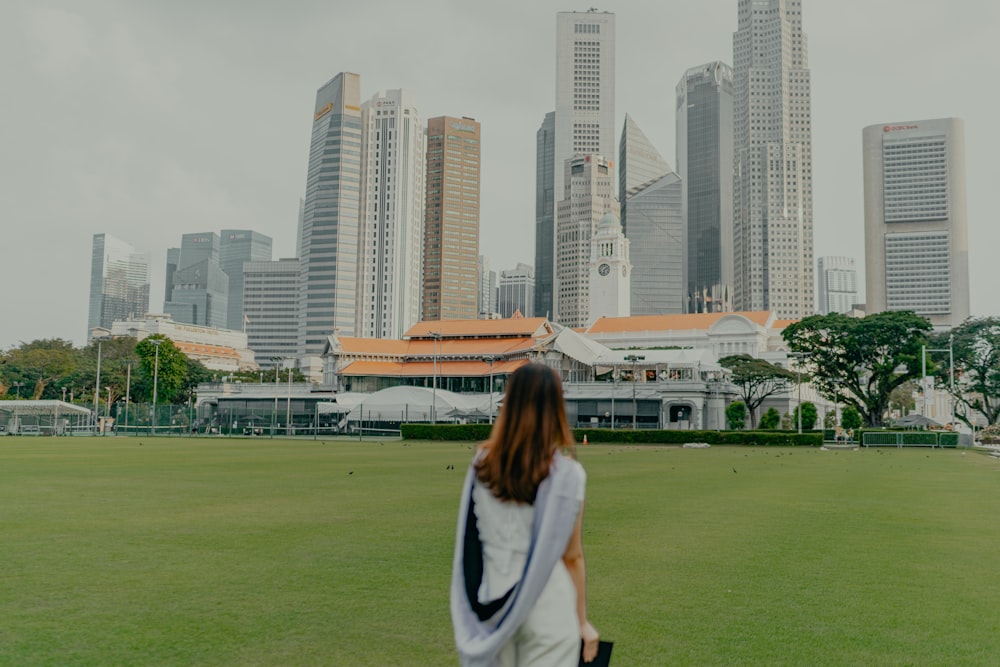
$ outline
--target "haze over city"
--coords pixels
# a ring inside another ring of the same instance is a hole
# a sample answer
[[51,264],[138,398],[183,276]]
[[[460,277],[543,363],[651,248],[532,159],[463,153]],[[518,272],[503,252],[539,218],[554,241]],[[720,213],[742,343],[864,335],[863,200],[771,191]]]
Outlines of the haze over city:
[[[6,87],[0,168],[5,188],[0,203],[4,235],[2,260],[7,281],[0,324],[0,348],[37,338],[85,339],[92,235],[106,231],[151,254],[151,311],[162,308],[166,248],[178,245],[183,233],[235,228],[256,230],[274,238],[274,258],[293,256],[299,197],[303,195],[315,90],[340,70],[360,73],[363,100],[380,90],[403,87],[414,94],[423,120],[438,115],[472,116],[482,124],[481,249],[496,270],[534,262],[535,132],[554,102],[556,11],[588,9],[544,1],[486,5],[437,2],[339,6],[316,2],[253,6],[242,3],[132,3],[110,0],[87,3],[14,1],[0,9],[0,50]],[[1000,26],[1000,9],[988,2],[806,2],[802,14],[811,71],[815,256],[852,255],[864,272],[861,129],[870,124],[954,116],[965,119],[972,314],[1000,315],[1000,295],[992,288],[991,253],[1000,237],[987,209],[993,151],[1000,141],[993,115],[996,93],[984,83],[1000,62],[990,42]],[[616,135],[627,112],[674,165],[674,88],[686,69],[714,60],[732,62],[737,0],[714,0],[700,3],[609,2],[597,8],[617,14]]]

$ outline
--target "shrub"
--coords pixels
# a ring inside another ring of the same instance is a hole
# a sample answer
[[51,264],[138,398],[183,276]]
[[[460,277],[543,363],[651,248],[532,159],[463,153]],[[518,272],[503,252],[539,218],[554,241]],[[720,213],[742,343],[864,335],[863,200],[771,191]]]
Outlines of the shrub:
[[845,429],[857,429],[861,427],[862,421],[860,414],[856,408],[852,405],[848,405],[843,408],[841,415],[841,426]]
[[[801,404],[801,425],[803,430],[812,430],[815,426],[816,421],[818,417],[818,413],[815,405],[811,402],[806,401]],[[793,428],[797,429],[799,416],[799,406],[797,406],[793,415]]]
[[762,430],[770,430],[777,429],[780,424],[781,416],[775,407],[770,407],[761,418],[759,424],[759,428]]
[[742,401],[733,401],[725,410],[727,425],[730,430],[739,430],[743,429],[745,424],[747,411],[746,406]]

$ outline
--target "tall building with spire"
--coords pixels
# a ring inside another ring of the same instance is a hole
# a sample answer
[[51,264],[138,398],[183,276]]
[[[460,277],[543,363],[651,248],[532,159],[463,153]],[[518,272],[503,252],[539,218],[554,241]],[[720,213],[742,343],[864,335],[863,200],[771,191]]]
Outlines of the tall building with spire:
[[423,261],[422,320],[475,319],[478,312],[476,291],[473,286],[477,277],[477,256],[479,248],[480,211],[480,124],[473,119],[441,116],[429,120],[427,126],[426,182]]
[[147,254],[138,252],[129,244],[108,234],[100,233],[93,236],[88,326],[88,341],[94,328],[110,329],[113,321],[142,317],[149,311],[150,288],[149,275],[149,258]]
[[583,155],[566,161],[563,196],[558,206],[556,244],[556,311],[553,319],[559,324],[569,327],[587,326],[590,313],[589,293],[590,273],[591,240],[596,232],[598,224],[604,215],[617,209],[617,202],[614,193],[615,186],[611,162],[600,155]]
[[630,284],[633,274],[629,253],[630,240],[625,237],[620,222],[613,213],[603,215],[591,240],[591,254],[589,262],[589,315],[587,319],[588,326],[601,317],[628,317],[631,313]]
[[683,180],[683,199],[687,244],[686,312],[694,313],[731,311],[733,284],[733,69],[724,63],[717,61],[689,69],[676,87],[676,110],[677,162],[678,174]]
[[360,286],[358,307],[359,337],[400,339],[409,328],[420,320],[424,228],[426,136],[412,94],[401,88],[378,93],[362,105],[362,169],[360,249],[358,253]]
[[361,174],[361,134],[360,78],[358,74],[342,72],[318,89],[314,108],[305,198],[301,208],[299,243],[300,274],[298,308],[298,353],[316,355],[321,354],[329,336],[335,332],[345,336],[360,336],[357,324],[357,287],[359,244],[359,217]]
[[813,221],[810,78],[807,55],[807,39],[802,30],[802,0],[738,0],[738,29],[734,34],[734,305],[740,311],[773,310],[780,318],[800,318],[814,314]]

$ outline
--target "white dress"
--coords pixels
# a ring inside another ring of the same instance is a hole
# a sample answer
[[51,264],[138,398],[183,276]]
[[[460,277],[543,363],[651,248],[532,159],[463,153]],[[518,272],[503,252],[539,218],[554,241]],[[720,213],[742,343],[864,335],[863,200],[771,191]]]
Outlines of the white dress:
[[[535,605],[524,622],[498,656],[501,667],[574,667],[578,665],[580,648],[579,624],[576,613],[576,591],[565,565],[559,560]],[[484,573],[478,596],[480,602],[485,603],[501,597],[520,579],[529,550],[534,512],[533,506],[511,501],[501,501],[477,480],[473,489],[474,509],[483,549]],[[581,483],[577,499],[583,500],[585,483]],[[566,459],[570,464],[579,466],[578,462]],[[581,466],[581,479],[585,479]]]

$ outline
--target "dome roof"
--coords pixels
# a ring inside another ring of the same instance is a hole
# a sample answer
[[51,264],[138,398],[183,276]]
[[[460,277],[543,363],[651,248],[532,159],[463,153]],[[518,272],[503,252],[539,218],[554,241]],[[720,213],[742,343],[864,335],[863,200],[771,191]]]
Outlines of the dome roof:
[[620,222],[617,216],[609,212],[603,216],[598,225],[598,229],[604,229],[614,227],[620,228]]

